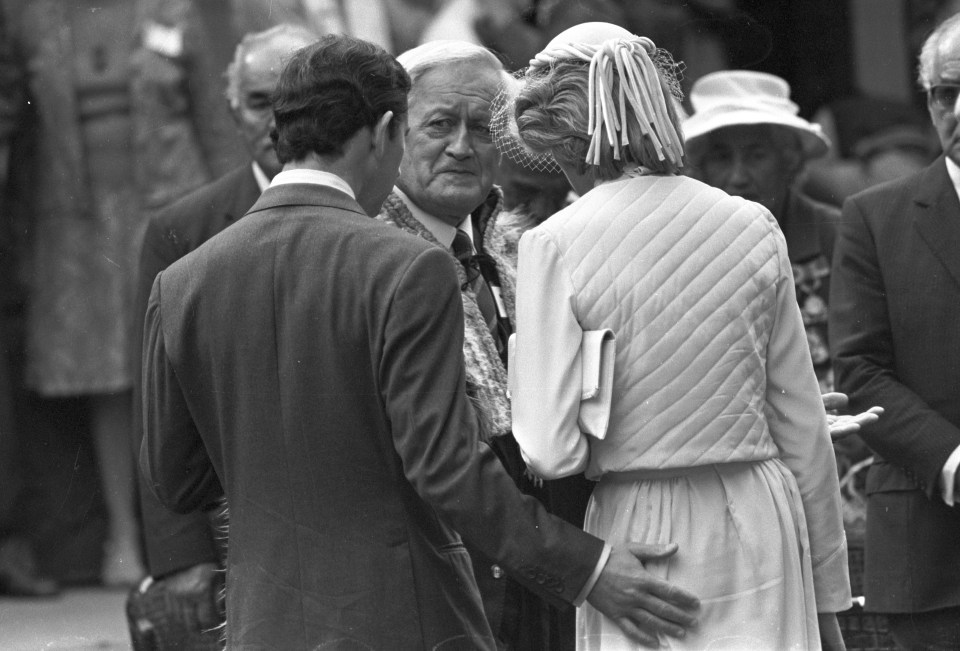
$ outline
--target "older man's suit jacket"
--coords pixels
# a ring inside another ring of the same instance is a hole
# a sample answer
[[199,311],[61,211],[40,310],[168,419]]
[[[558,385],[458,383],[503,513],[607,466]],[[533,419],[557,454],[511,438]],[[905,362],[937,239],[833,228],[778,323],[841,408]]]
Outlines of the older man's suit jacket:
[[863,438],[882,459],[870,469],[867,481],[868,502],[865,571],[866,608],[882,612],[917,612],[960,605],[960,506],[948,507],[941,498],[940,472],[950,453],[960,445],[960,203],[947,173],[943,157],[918,174],[864,192],[846,200],[835,256],[831,300],[831,338],[838,389],[850,394],[853,413],[878,404],[887,410],[877,424],[864,429]]
[[[229,172],[219,179],[194,191],[153,216],[148,223],[141,248],[136,304],[135,334],[132,338],[136,345],[135,354],[130,357],[136,364],[132,374],[135,382],[134,399],[134,450],[139,451],[143,432],[140,406],[141,400],[140,367],[143,319],[154,279],[158,273],[227,227],[246,213],[261,193],[250,164],[248,163]],[[149,490],[141,490],[140,499],[147,561],[150,575],[158,577],[203,563],[219,561],[219,555],[210,520],[205,513],[177,514],[164,507]]]
[[144,348],[144,438],[140,466],[160,501],[179,511],[210,507],[224,492],[231,508],[227,585],[227,632],[229,648],[341,648],[418,649],[494,648],[466,551],[457,531],[553,603],[574,601],[601,557],[603,542],[548,515],[534,499],[520,495],[489,447],[479,442],[477,421],[464,391],[462,306],[453,260],[444,250],[367,217],[349,196],[322,186],[293,184],[268,188],[245,218],[158,275],[147,311]]

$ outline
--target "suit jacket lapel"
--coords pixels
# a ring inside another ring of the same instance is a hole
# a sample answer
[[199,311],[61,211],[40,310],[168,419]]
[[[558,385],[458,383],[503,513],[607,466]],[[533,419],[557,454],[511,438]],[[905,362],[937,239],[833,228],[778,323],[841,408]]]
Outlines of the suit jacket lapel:
[[942,157],[924,171],[914,202],[921,208],[914,215],[914,226],[935,255],[947,269],[957,284],[960,285],[960,201],[948,175],[944,158]]

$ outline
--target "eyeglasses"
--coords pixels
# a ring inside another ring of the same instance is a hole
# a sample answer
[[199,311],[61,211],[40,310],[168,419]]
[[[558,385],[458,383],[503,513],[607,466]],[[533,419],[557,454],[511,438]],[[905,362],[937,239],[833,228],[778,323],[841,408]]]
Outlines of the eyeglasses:
[[928,99],[931,107],[940,112],[944,112],[953,111],[960,93],[960,84],[942,84],[931,87],[928,92]]

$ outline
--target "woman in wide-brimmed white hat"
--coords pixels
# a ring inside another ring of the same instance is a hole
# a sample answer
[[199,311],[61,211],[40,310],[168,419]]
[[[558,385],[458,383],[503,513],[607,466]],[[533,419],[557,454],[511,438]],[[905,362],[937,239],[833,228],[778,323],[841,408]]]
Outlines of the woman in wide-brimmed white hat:
[[[584,528],[616,545],[630,542],[679,545],[677,553],[645,564],[653,575],[696,594],[702,600],[697,625],[680,637],[653,638],[626,622],[610,620],[588,604],[578,613],[578,649],[635,649],[639,643],[677,648],[806,649],[842,644],[834,613],[850,607],[850,592],[836,468],[825,415],[806,345],[784,241],[771,214],[760,206],[678,174],[685,161],[674,63],[650,41],[609,24],[580,24],[558,36],[532,61],[513,107],[517,136],[532,153],[553,157],[582,198],[524,235],[520,242],[513,417],[514,433],[533,471],[549,478],[583,472],[596,481]],[[583,433],[577,422],[582,393],[581,333],[602,328],[615,332],[616,348],[608,429],[602,437]]]

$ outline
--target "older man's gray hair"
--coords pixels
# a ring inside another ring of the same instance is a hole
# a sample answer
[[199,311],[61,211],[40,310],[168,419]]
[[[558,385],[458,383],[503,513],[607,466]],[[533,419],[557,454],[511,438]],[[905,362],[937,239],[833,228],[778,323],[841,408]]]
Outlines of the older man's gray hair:
[[248,52],[256,46],[286,37],[299,38],[307,42],[316,41],[319,37],[313,30],[301,25],[286,23],[282,23],[260,32],[249,33],[243,36],[235,50],[233,59],[224,73],[227,82],[225,95],[232,109],[237,109],[240,101],[240,81],[244,66],[244,60]]
[[960,13],[956,13],[940,23],[923,44],[919,57],[918,76],[918,81],[925,91],[929,91],[934,83],[933,76],[934,65],[942,40],[960,30]]
[[428,42],[406,51],[398,56],[397,59],[410,76],[412,85],[416,86],[418,78],[427,72],[440,66],[463,62],[470,62],[489,67],[501,73],[504,82],[511,77],[499,59],[487,48],[470,42],[451,40],[437,40]]

